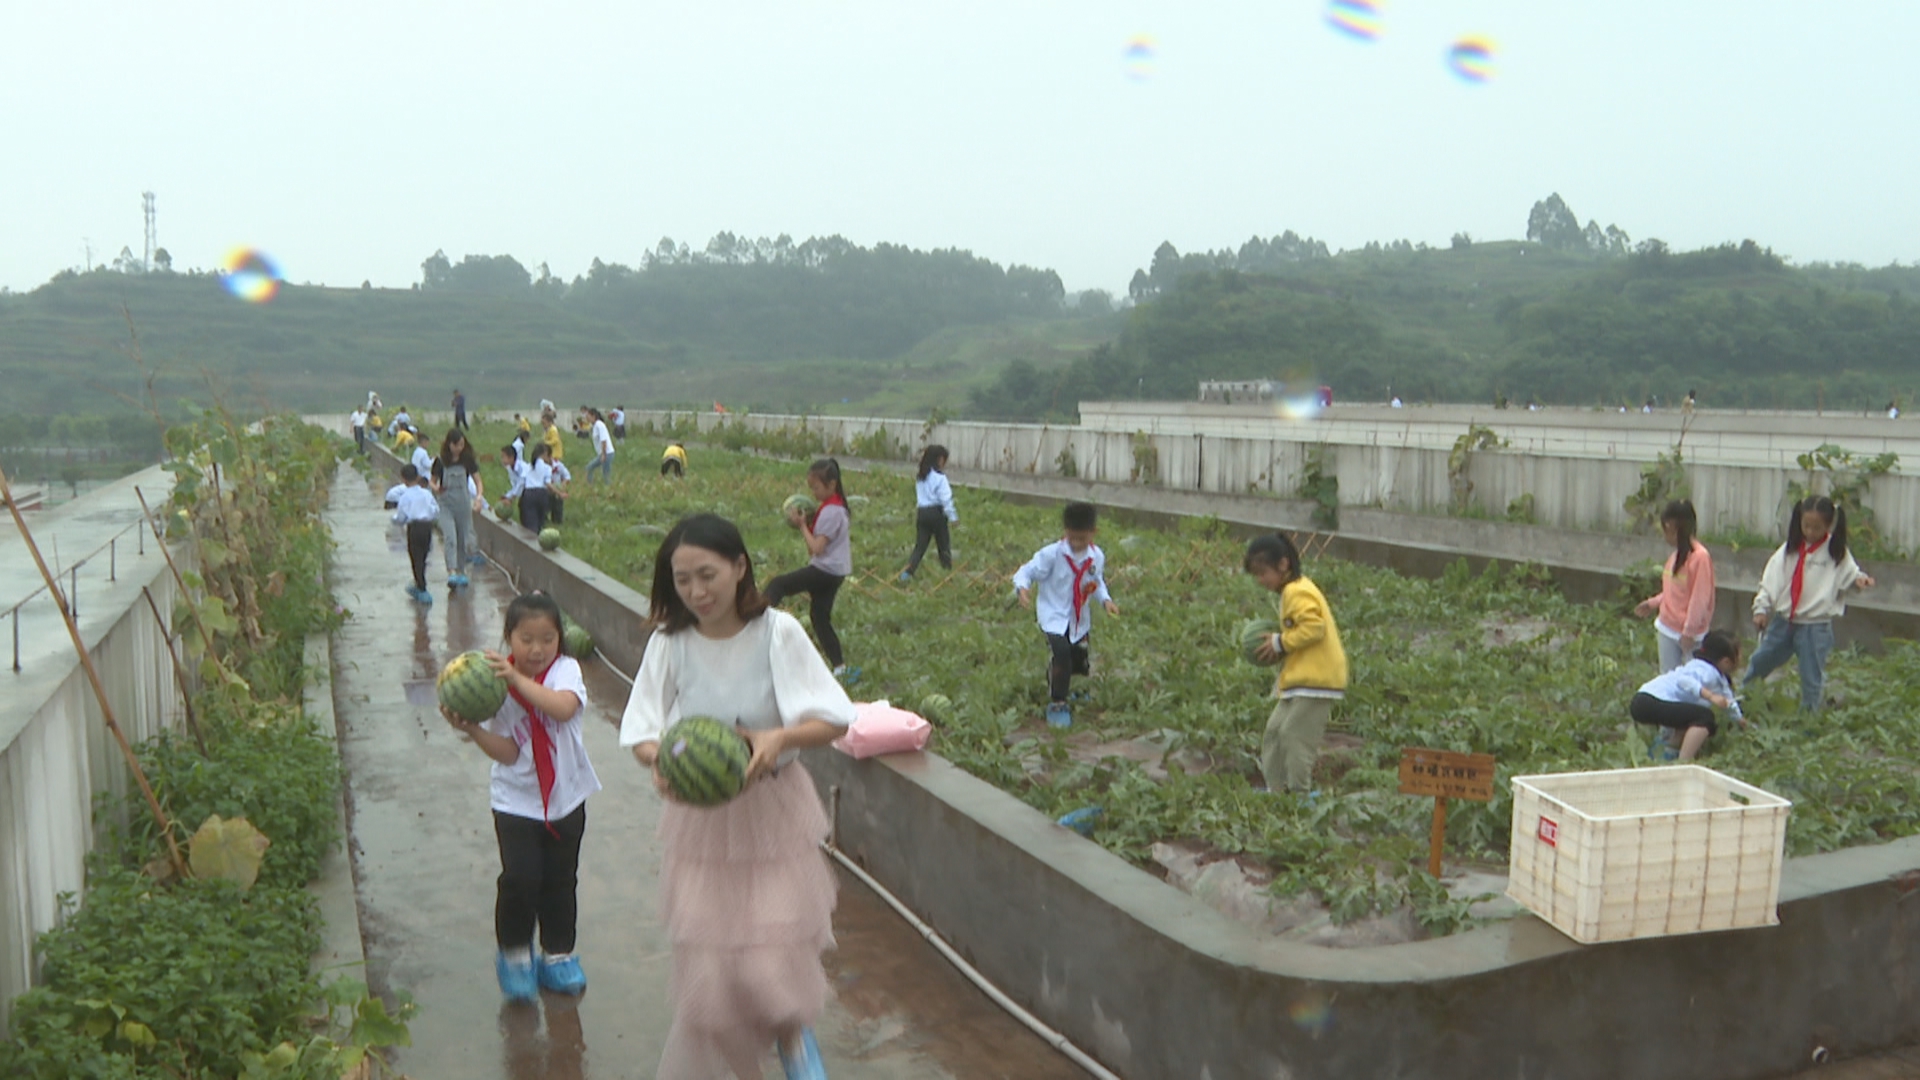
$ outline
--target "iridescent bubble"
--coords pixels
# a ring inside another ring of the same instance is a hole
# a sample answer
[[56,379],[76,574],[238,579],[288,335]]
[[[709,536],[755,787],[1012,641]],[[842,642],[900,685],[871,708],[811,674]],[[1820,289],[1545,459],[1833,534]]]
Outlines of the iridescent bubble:
[[1134,81],[1145,81],[1153,75],[1158,53],[1156,41],[1150,35],[1136,35],[1127,42],[1122,52],[1122,69],[1127,78]]
[[1325,16],[1328,24],[1345,35],[1358,39],[1370,41],[1377,37],[1381,29],[1383,4],[1374,0],[1329,0]]
[[242,247],[231,250],[223,261],[220,275],[223,286],[235,297],[254,303],[264,303],[273,299],[284,279],[278,266],[270,257],[256,250]]
[[1331,1000],[1318,991],[1310,991],[1290,1005],[1288,1012],[1290,1020],[1301,1030],[1316,1037],[1322,1034],[1331,1026],[1333,1019],[1333,1006]]
[[1481,36],[1470,36],[1456,41],[1450,48],[1447,55],[1448,68],[1459,78],[1466,82],[1481,83],[1489,81],[1494,73],[1495,44],[1489,39]]

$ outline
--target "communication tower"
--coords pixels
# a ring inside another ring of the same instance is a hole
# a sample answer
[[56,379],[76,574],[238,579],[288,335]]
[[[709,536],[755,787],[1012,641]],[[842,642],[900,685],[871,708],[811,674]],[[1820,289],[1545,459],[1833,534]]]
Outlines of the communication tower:
[[144,232],[145,236],[142,269],[151,272],[153,264],[153,259],[156,248],[156,220],[155,195],[152,191],[143,192]]

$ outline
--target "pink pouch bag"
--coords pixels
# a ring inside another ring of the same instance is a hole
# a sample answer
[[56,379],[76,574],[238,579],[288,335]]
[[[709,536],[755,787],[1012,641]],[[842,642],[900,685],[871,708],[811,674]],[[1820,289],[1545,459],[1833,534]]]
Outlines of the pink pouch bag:
[[832,745],[857,760],[877,755],[924,750],[930,735],[931,727],[927,720],[912,712],[892,707],[886,700],[869,703],[856,703],[856,718],[844,736]]

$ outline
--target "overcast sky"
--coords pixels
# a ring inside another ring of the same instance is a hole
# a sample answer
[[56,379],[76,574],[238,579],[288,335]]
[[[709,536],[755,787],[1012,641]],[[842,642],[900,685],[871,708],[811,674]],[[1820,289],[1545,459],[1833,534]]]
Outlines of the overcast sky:
[[[507,254],[572,278],[594,257],[634,264],[664,234],[700,247],[714,231],[967,248],[994,261],[1055,267],[1070,288],[1120,288],[1163,239],[1190,251],[1295,229],[1342,249],[1377,239],[1519,238],[1532,202],[1558,190],[1578,214],[1683,248],[1752,237],[1797,260],[1920,261],[1920,186],[1915,145],[1920,4],[1910,0],[1384,0],[1374,41],[1342,34],[1312,0],[748,0],[669,4],[645,0],[232,2],[0,0],[0,285],[30,289],[61,269],[141,247],[140,192],[157,192],[159,240],[180,267],[212,267],[236,244],[270,252],[291,281],[407,286],[431,252]],[[1492,78],[1475,85],[1448,71],[1448,46],[1473,35],[1495,43]],[[1151,59],[1128,59],[1129,41],[1151,39]]]

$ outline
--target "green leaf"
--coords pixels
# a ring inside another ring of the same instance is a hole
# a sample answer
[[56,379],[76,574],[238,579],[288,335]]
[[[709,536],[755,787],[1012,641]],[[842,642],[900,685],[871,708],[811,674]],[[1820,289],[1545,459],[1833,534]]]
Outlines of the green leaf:
[[244,818],[224,820],[217,814],[208,817],[190,841],[189,861],[195,876],[203,878],[222,878],[236,882],[244,890],[251,888],[258,875],[261,863],[270,841]]
[[358,1006],[350,1038],[353,1045],[362,1047],[412,1046],[409,1028],[404,1022],[389,1015],[383,1002],[378,997],[368,997]]
[[121,1022],[118,1028],[118,1034],[121,1039],[135,1046],[152,1046],[156,1044],[157,1040],[151,1029],[146,1025],[135,1021],[127,1020]]

